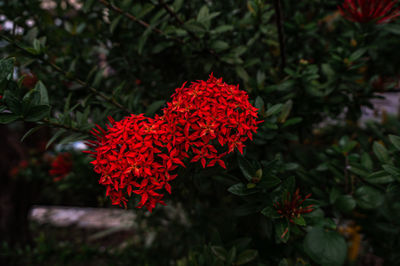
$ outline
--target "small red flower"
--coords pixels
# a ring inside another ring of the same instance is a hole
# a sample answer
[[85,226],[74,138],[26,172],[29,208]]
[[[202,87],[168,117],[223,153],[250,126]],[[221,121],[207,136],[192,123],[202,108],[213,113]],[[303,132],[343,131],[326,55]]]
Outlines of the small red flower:
[[299,194],[299,189],[297,189],[295,193],[292,196],[288,193],[282,203],[277,202],[273,205],[277,210],[277,212],[280,216],[282,218],[287,218],[290,222],[294,223],[293,219],[295,218],[299,218],[301,214],[309,213],[313,211],[313,205],[309,205],[305,207],[301,206],[305,200],[309,198],[311,194],[306,195],[303,200],[302,198]]
[[397,2],[392,0],[344,0],[344,3],[340,6],[338,8],[341,14],[347,19],[351,21],[363,23],[373,22],[379,24],[387,23],[391,21],[400,15],[400,8],[395,7]]
[[53,181],[57,182],[64,178],[66,176],[71,172],[73,164],[71,154],[67,153],[63,153],[58,155],[57,155],[51,164],[51,169],[49,170],[49,174],[53,177]]
[[38,80],[37,76],[35,74],[31,73],[24,73],[23,76],[24,77],[22,83],[23,86],[29,89],[30,89],[34,88]]

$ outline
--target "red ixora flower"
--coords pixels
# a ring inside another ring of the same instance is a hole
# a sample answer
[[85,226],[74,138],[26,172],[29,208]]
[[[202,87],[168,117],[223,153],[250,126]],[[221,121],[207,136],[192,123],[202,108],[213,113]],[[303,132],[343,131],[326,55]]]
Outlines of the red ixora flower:
[[343,4],[338,7],[341,14],[347,19],[351,21],[363,23],[372,22],[379,24],[387,23],[391,21],[400,15],[400,8],[395,7],[397,2],[392,0],[345,0]]
[[171,187],[169,183],[178,176],[172,172],[179,166],[185,167],[184,161],[191,162],[200,161],[203,167],[210,167],[218,164],[225,169],[226,167],[222,157],[236,149],[243,153],[244,143],[248,138],[252,139],[253,135],[257,130],[257,109],[249,103],[247,93],[239,90],[238,86],[229,85],[211,75],[208,81],[201,81],[193,83],[187,87],[183,86],[177,89],[171,100],[163,110],[163,115],[152,118],[147,118],[142,114],[129,116],[117,122],[110,118],[110,123],[105,130],[98,125],[92,131],[98,140],[88,142],[93,151],[87,151],[96,159],[92,162],[95,171],[101,175],[99,183],[107,187],[106,195],[110,197],[112,204],[126,206],[128,197],[133,193],[142,196],[137,208],[145,206],[150,212],[159,203],[164,204],[162,190],[171,193]]
[[211,74],[208,81],[200,81],[192,83],[189,87],[185,87],[186,84],[176,90],[172,96],[172,100],[163,111],[164,113],[162,119],[166,121],[169,126],[170,134],[165,136],[170,139],[166,140],[170,144],[169,150],[173,146],[180,150],[183,150],[190,153],[191,162],[195,162],[200,161],[203,167],[211,167],[217,164],[226,169],[226,167],[222,157],[236,149],[243,154],[244,142],[248,139],[252,139],[257,130],[257,125],[263,121],[257,121],[257,108],[253,107],[249,102],[247,93],[240,89],[238,85],[229,85],[223,82],[222,78],[218,79]]
[[111,118],[109,118],[111,124],[107,126],[107,131],[98,126],[98,129],[93,129],[92,133],[97,136],[97,141],[90,141],[90,145],[95,151],[89,151],[95,159],[92,163],[95,171],[101,175],[99,183],[107,187],[106,194],[111,200],[114,205],[126,205],[127,201],[126,195],[130,197],[132,193],[140,195],[141,199],[137,207],[140,208],[144,206],[150,211],[159,203],[164,204],[162,200],[163,195],[156,191],[164,189],[171,194],[171,187],[169,182],[177,176],[169,173],[176,169],[178,165],[184,166],[181,159],[188,155],[174,148],[166,153],[166,145],[164,135],[167,131],[165,121],[158,119],[146,118],[143,114],[137,115],[132,115],[116,122]]
[[297,189],[293,195],[292,195],[288,192],[285,199],[284,199],[282,203],[276,202],[274,205],[277,211],[281,218],[286,218],[292,223],[294,223],[294,218],[299,218],[301,214],[309,213],[313,211],[313,205],[309,205],[304,207],[302,206],[303,202],[311,196],[311,194],[306,195],[303,200],[299,193],[299,188],[297,188]]
[[51,170],[50,168],[49,173],[52,177],[53,175],[53,180],[56,182],[61,180],[71,172],[73,164],[71,154],[67,153],[60,153],[62,154],[58,154],[52,162],[51,165]]

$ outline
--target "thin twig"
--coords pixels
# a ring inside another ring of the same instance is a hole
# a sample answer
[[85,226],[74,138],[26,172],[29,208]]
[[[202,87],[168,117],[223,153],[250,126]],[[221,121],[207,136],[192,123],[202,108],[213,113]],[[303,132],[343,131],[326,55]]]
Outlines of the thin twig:
[[89,131],[82,130],[71,126],[69,126],[52,121],[51,121],[47,119],[43,119],[42,121],[49,126],[54,127],[61,128],[78,133],[84,134],[85,135],[90,136]]
[[119,103],[114,99],[104,94],[80,79],[75,77],[70,73],[64,70],[60,67],[54,63],[44,58],[44,56],[36,55],[34,55],[13,40],[7,37],[2,34],[0,37],[24,52],[26,54],[31,57],[37,58],[38,59],[42,61],[48,65],[54,70],[60,73],[66,77],[68,79],[77,83],[83,87],[87,88],[92,92],[97,95],[104,100],[109,102],[115,106],[116,107],[128,113],[132,112],[126,108]]
[[151,25],[144,21],[127,12],[112,4],[105,0],[99,0],[100,3],[118,13],[137,23],[146,28],[150,28],[152,31],[157,33],[165,37],[173,40],[179,43],[183,44],[186,43],[182,40],[178,38],[171,36],[168,35],[161,30],[155,27],[152,27]]
[[286,65],[286,56],[285,51],[284,34],[283,25],[282,10],[281,1],[279,0],[274,0],[274,5],[276,16],[276,24],[278,32],[278,36],[280,48],[281,63],[280,68],[282,73]]
[[[161,6],[175,19],[180,26],[182,26],[184,25],[184,21],[182,21],[176,13],[162,0],[158,0]],[[187,30],[188,29],[183,28],[189,35],[190,37],[196,41],[200,41],[201,40],[196,34],[191,31]],[[219,59],[219,57],[217,53],[212,49],[206,49],[207,52],[212,55]]]

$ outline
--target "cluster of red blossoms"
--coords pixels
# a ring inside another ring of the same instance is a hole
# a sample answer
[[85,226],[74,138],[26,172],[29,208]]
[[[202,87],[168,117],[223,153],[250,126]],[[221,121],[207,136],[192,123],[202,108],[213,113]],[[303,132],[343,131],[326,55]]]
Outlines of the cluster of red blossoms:
[[66,176],[71,172],[73,164],[71,154],[67,153],[62,153],[58,155],[57,155],[51,164],[51,169],[49,170],[49,174],[53,177],[53,181],[57,182],[64,178]]
[[383,24],[389,22],[400,15],[400,8],[396,7],[397,1],[389,0],[345,0],[343,4],[339,8],[340,13],[346,18],[351,21],[363,23],[373,22],[377,24]]
[[179,166],[185,167],[185,163],[200,161],[203,167],[211,167],[217,164],[226,169],[226,165],[221,158],[237,149],[243,154],[244,142],[248,139],[252,139],[253,135],[257,130],[257,111],[249,102],[247,93],[239,90],[238,86],[229,85],[211,75],[208,81],[198,81],[185,88],[185,84],[174,93],[171,100],[163,110],[163,114],[154,118],[147,118],[142,114],[129,116],[117,122],[110,118],[110,123],[105,130],[99,126],[91,132],[97,137],[97,141],[89,141],[93,151],[89,151],[95,159],[92,163],[96,172],[101,174],[100,184],[107,186],[106,195],[110,197],[113,204],[119,205],[127,203],[126,195],[130,197],[132,193],[140,195],[141,199],[137,207],[145,207],[150,211],[159,203],[164,204],[162,199],[164,195],[159,191],[164,189],[171,194],[171,187],[169,182],[178,176],[173,171]]
[[310,194],[306,195],[303,200],[300,194],[299,190],[298,188],[292,196],[288,193],[282,203],[276,202],[274,205],[277,211],[281,218],[286,218],[292,223],[294,223],[294,218],[299,218],[301,214],[304,214],[309,213],[313,211],[313,205],[311,205],[304,207],[302,205],[306,199],[307,199],[312,195]]

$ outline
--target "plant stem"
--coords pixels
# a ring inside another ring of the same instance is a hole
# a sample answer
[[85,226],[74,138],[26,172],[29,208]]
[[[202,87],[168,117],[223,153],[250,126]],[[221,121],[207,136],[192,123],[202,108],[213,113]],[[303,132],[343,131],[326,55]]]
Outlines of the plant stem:
[[37,58],[38,59],[42,61],[46,64],[48,65],[54,70],[60,73],[66,77],[68,79],[77,83],[83,87],[87,88],[96,95],[108,102],[112,104],[116,107],[124,111],[124,112],[131,113],[131,111],[126,108],[111,97],[109,97],[92,86],[81,80],[70,73],[64,70],[60,67],[54,63],[44,58],[46,56],[34,55],[23,47],[17,43],[13,40],[7,37],[2,34],[0,37],[24,52],[26,54],[31,57]]
[[184,41],[180,39],[175,37],[169,36],[161,30],[155,27],[152,27],[151,25],[144,21],[127,12],[105,0],[99,0],[100,3],[114,11],[126,17],[132,21],[146,28],[150,28],[152,31],[157,33],[167,38],[169,38],[179,43],[183,44],[185,43]]
[[79,129],[71,126],[69,126],[52,121],[51,121],[47,119],[43,119],[42,121],[49,126],[54,127],[61,128],[78,133],[84,134],[85,135],[90,136],[89,132],[84,130]]
[[282,73],[286,65],[286,56],[285,51],[284,34],[283,25],[282,10],[281,1],[279,0],[274,0],[274,5],[276,16],[276,24],[278,32],[278,36],[280,48],[280,52],[281,62],[280,69]]

